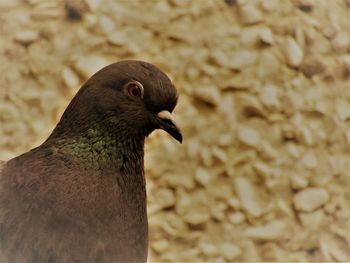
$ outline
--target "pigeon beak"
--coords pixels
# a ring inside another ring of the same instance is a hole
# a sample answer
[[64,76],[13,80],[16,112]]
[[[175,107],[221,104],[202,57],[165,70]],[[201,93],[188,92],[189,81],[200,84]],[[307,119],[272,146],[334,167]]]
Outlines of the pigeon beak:
[[179,142],[182,143],[182,136],[181,132],[176,124],[174,116],[168,111],[162,111],[157,114],[159,125],[159,127],[168,133]]

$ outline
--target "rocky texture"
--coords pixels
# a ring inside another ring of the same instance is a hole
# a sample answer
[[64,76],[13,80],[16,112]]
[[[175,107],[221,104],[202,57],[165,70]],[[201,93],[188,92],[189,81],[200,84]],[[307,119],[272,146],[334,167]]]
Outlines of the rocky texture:
[[166,134],[158,131],[146,141],[146,167],[150,221],[150,261],[298,261],[350,261],[349,153],[350,133],[350,106],[349,1],[262,0],[244,1],[194,1],[161,0],[157,1],[114,1],[98,0],[49,2],[32,0],[5,0],[0,2],[2,40],[0,47],[1,57],[0,102],[0,159],[8,159],[36,145],[44,139],[81,83],[98,68],[108,63],[125,58],[144,59],[156,64],[169,73],[181,92],[176,117],[184,133],[184,145],[180,146],[165,138]]

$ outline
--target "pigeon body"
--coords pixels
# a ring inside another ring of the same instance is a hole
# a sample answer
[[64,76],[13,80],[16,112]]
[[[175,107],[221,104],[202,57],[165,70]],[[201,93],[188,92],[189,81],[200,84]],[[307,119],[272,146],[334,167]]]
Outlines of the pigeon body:
[[120,262],[146,262],[148,246],[148,227],[146,209],[146,196],[143,159],[144,155],[144,140],[154,129],[163,129],[181,142],[182,136],[171,114],[177,102],[176,89],[164,73],[149,63],[138,61],[122,61],[106,67],[98,72],[87,81],[72,100],[55,129],[49,137],[42,145],[4,163],[0,163],[0,262],[23,263],[60,263],[73,262],[77,263]]

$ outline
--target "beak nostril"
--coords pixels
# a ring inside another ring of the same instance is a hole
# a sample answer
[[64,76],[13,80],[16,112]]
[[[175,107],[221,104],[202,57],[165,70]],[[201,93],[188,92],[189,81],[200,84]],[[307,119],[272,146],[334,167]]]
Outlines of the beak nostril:
[[173,124],[177,123],[175,121],[174,115],[168,111],[165,110],[160,112],[156,115],[162,120],[165,121],[167,120],[173,123]]

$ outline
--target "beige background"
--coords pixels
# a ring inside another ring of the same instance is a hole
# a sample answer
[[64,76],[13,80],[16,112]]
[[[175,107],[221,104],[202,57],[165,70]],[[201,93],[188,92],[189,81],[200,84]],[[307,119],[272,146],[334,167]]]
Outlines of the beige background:
[[199,0],[195,1],[184,0],[116,1],[91,0],[81,1],[0,0],[0,159],[6,160],[36,146],[47,137],[70,100],[81,84],[98,69],[112,62],[128,58],[146,60],[156,64],[169,74],[180,91],[180,99],[176,113],[184,134],[184,142],[181,146],[162,131],[155,132],[146,142],[146,164],[150,234],[150,261],[208,261],[212,262],[235,261],[350,261],[350,157],[349,153],[350,133],[350,2],[342,0],[272,0],[230,1],[231,7],[222,1]]

